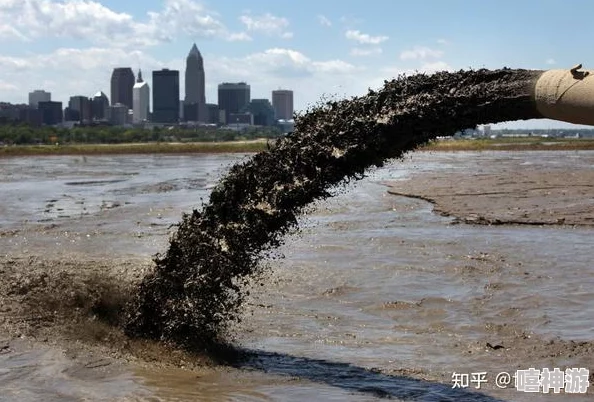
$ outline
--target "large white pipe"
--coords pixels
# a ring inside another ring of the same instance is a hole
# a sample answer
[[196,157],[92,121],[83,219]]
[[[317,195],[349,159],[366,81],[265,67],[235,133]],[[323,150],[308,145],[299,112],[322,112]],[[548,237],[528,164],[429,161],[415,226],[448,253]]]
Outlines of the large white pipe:
[[594,70],[581,70],[582,66],[579,64],[571,69],[565,70],[550,70],[543,72],[537,80],[535,85],[534,94],[537,109],[544,117],[579,124],[594,125]]

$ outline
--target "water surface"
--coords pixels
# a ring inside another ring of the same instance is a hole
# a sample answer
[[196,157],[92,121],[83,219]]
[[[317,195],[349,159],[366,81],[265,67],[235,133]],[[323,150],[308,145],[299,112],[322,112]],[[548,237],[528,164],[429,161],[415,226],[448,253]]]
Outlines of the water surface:
[[[594,331],[592,247],[593,229],[585,227],[479,226],[452,224],[454,219],[433,215],[431,205],[421,200],[387,195],[384,181],[409,179],[423,172],[463,169],[495,173],[511,160],[548,169],[570,169],[576,165],[594,168],[594,152],[462,152],[458,153],[416,153],[369,174],[368,178],[309,209],[302,219],[302,230],[289,238],[280,250],[286,258],[268,262],[271,268],[263,286],[255,286],[243,324],[236,330],[237,344],[253,353],[239,368],[209,368],[200,373],[104,360],[103,356],[70,356],[67,351],[14,340],[0,355],[0,399],[15,400],[370,400],[385,398],[421,400],[475,400],[480,396],[450,389],[452,372],[488,371],[489,375],[529,367],[583,367],[593,356],[578,348],[572,356],[570,342],[592,342]],[[198,207],[225,168],[245,155],[155,156],[0,158],[0,254],[55,258],[62,256],[93,259],[110,258],[147,259],[166,248],[168,238],[181,214]],[[564,396],[519,393],[514,390],[499,390],[491,385],[482,391],[482,400],[558,400]],[[551,352],[550,340],[563,345],[560,356]],[[504,346],[493,351],[486,344]],[[571,400],[588,400],[575,394]]]

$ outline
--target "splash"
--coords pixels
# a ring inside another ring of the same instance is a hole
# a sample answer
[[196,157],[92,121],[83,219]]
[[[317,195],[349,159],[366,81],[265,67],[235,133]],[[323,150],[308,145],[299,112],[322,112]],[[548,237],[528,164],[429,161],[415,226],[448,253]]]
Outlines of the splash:
[[156,339],[193,349],[207,350],[223,342],[230,324],[240,319],[242,303],[249,291],[248,281],[262,270],[258,263],[264,252],[278,246],[286,233],[297,225],[297,217],[303,207],[315,200],[328,197],[330,187],[361,178],[367,168],[382,165],[387,159],[396,158],[438,136],[451,135],[460,130],[481,124],[541,117],[532,100],[531,93],[538,71],[503,69],[494,71],[484,70],[428,75],[422,74],[386,81],[382,90],[371,91],[365,96],[323,104],[298,117],[294,133],[279,141],[270,149],[234,166],[212,191],[209,201],[203,208],[184,215],[166,253],[156,257],[154,270],[143,279],[128,309],[126,332],[130,335]]

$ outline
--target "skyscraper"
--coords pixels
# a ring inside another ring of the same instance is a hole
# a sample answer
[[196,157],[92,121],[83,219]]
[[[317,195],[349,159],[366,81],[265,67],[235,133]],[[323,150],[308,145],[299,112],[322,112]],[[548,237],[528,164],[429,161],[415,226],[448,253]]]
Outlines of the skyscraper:
[[108,121],[113,125],[117,126],[121,126],[129,123],[129,110],[126,105],[119,103],[109,106],[107,114],[108,116]]
[[150,91],[148,83],[144,82],[142,78],[142,74],[140,70],[139,70],[136,84],[133,87],[133,123],[139,123],[148,120],[149,116],[150,100]]
[[277,90],[272,90],[272,104],[274,108],[275,112],[275,117],[278,121],[279,119],[288,120],[293,119],[293,90],[284,90],[281,89]]
[[229,117],[230,114],[234,114],[242,112],[249,106],[250,100],[250,86],[243,82],[238,83],[223,83],[218,85],[218,101],[219,109],[224,111],[225,115],[225,124],[230,124]]
[[48,125],[55,125],[61,123],[63,120],[63,115],[62,102],[50,101],[40,101],[38,104],[38,108],[42,115],[42,120],[43,124]]
[[268,99],[252,99],[249,106],[249,110],[253,117],[253,124],[261,126],[270,126],[274,125],[275,121],[275,112],[273,107]]
[[184,107],[186,111],[190,112],[190,116],[186,114],[185,119],[204,122],[207,120],[206,112],[205,89],[205,76],[202,56],[199,51],[195,43],[194,43],[186,59],[185,82],[185,92]]
[[206,106],[206,110],[207,116],[206,123],[211,124],[219,124],[220,120],[220,115],[219,108],[217,104],[211,104],[207,103]]
[[92,119],[96,121],[103,120],[107,120],[107,111],[109,106],[109,102],[108,98],[105,93],[99,90],[93,97],[91,101],[91,107]]
[[51,101],[51,93],[43,90],[33,90],[35,91],[29,93],[29,106],[34,107],[32,108],[37,108],[39,102],[47,102]]
[[91,122],[91,102],[89,98],[85,96],[77,95],[79,96],[71,96],[69,102],[68,106],[65,112],[65,121],[78,121],[82,123]]
[[159,123],[177,123],[179,119],[180,96],[179,93],[179,70],[162,69],[158,71],[153,71],[153,116],[152,121]]
[[129,109],[133,109],[133,87],[135,82],[135,78],[131,68],[127,67],[123,68],[114,68],[111,78],[111,106],[120,103],[126,105]]

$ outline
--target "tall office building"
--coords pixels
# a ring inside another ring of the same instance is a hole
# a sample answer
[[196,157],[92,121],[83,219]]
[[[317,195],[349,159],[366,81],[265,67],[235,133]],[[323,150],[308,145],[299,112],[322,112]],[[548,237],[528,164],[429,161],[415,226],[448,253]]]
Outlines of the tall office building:
[[65,112],[65,120],[68,121],[91,122],[91,102],[89,98],[84,96],[72,96],[69,101],[68,106]]
[[206,122],[207,118],[205,95],[205,75],[202,55],[200,53],[195,43],[194,43],[186,59],[185,82],[185,88],[184,111],[189,112],[185,114],[185,120],[189,120]]
[[225,117],[224,125],[234,123],[229,121],[230,114],[236,114],[244,111],[248,108],[250,101],[250,86],[243,82],[237,83],[223,83],[218,85],[218,104],[220,110],[224,111]]
[[253,117],[253,124],[260,126],[270,126],[274,125],[275,121],[275,112],[273,107],[268,99],[252,99],[249,106],[249,110]]
[[63,122],[63,115],[62,102],[48,101],[42,101],[38,103],[38,109],[40,110],[43,124],[48,125],[55,125]]
[[36,108],[29,107],[25,108],[19,110],[19,121],[23,122],[32,127],[37,127],[41,126],[42,122],[42,114],[40,110]]
[[144,82],[142,78],[142,74],[139,69],[137,81],[133,88],[133,123],[140,123],[144,121],[148,121],[149,117],[150,99],[150,91],[148,83]]
[[131,68],[127,67],[123,68],[114,68],[111,78],[111,105],[114,105],[118,103],[126,105],[129,109],[133,109],[133,87],[135,83],[135,78]]
[[107,111],[109,107],[109,100],[105,93],[99,90],[93,97],[91,101],[91,109],[92,119],[97,121],[98,120],[107,120]]
[[[179,103],[179,116],[178,114],[179,121],[188,121],[184,119],[185,114],[184,113],[184,108],[185,104],[184,100],[180,100]],[[194,120],[197,121],[197,119]]]
[[177,123],[179,118],[180,97],[179,92],[179,70],[162,69],[152,73],[153,79],[152,83],[153,87],[153,112],[152,121],[158,123]]
[[127,106],[123,104],[117,103],[117,104],[109,106],[107,114],[109,122],[113,125],[117,126],[121,126],[125,125],[129,123],[129,110]]
[[280,89],[278,90],[272,90],[272,104],[275,111],[275,117],[278,121],[279,119],[288,120],[293,119],[293,90],[284,90]]
[[30,92],[28,97],[29,99],[29,106],[33,108],[37,108],[39,102],[47,102],[51,101],[51,93],[43,90],[35,90],[32,92]]
[[219,108],[217,104],[206,104],[207,118],[206,123],[211,124],[219,124],[220,120],[220,117]]

